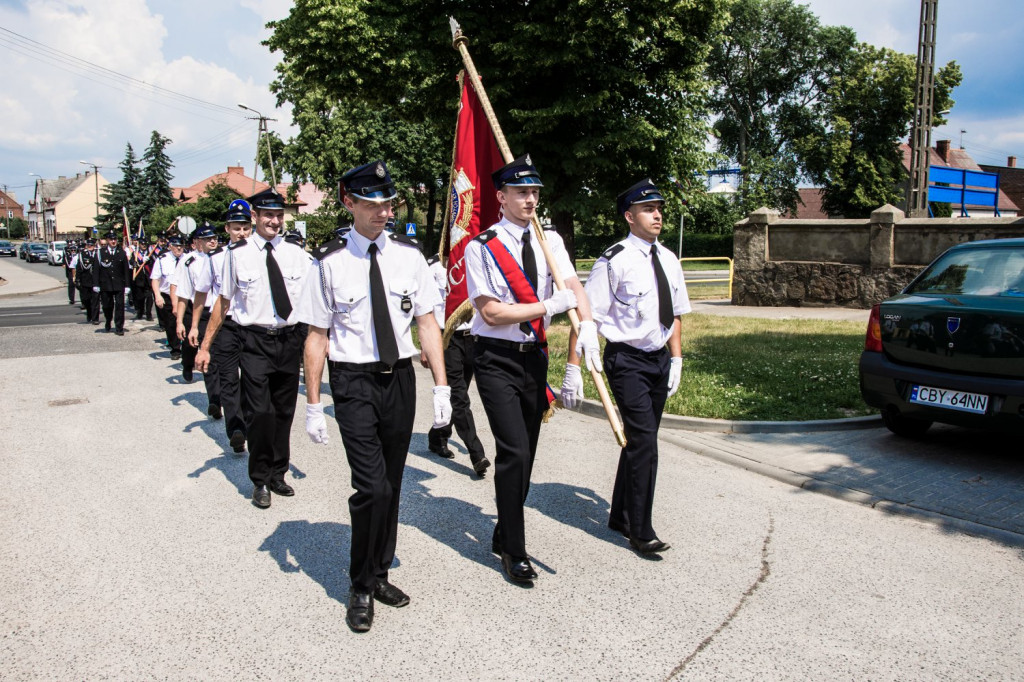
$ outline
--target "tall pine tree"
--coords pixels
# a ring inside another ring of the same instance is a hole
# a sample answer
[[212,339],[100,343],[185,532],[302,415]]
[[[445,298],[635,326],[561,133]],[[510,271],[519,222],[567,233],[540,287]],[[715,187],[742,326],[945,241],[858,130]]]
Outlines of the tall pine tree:
[[141,175],[133,148],[130,142],[126,144],[126,150],[124,158],[118,166],[123,176],[120,181],[108,184],[103,191],[104,201],[101,205],[102,215],[97,223],[107,228],[116,228],[122,224],[122,208],[127,209],[129,217],[129,226],[136,225],[142,210],[140,191],[141,187]]
[[143,215],[147,216],[155,208],[175,204],[175,199],[170,183],[173,177],[171,171],[173,164],[164,149],[173,141],[154,130],[151,135],[150,142],[142,157],[144,168],[142,172],[140,198],[143,203],[144,210]]

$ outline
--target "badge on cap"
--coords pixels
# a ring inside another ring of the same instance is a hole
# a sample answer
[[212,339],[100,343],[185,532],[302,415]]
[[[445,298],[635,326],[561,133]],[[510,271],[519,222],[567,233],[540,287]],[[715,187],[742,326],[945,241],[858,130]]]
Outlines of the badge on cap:
[[532,161],[531,157],[528,153],[525,158],[525,160],[526,164],[532,166]]
[[386,175],[386,170],[382,162],[378,162],[377,167],[376,165],[375,173],[377,177],[383,179]]

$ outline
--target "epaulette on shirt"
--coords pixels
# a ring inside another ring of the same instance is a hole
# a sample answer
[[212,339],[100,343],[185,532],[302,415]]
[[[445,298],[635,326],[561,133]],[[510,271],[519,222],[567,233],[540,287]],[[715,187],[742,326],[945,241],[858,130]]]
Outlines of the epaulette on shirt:
[[440,258],[438,254],[434,254],[427,258],[427,264],[431,266],[439,262]]
[[483,243],[485,243],[496,236],[497,236],[497,232],[491,228],[487,230],[483,231],[473,238],[476,241]]
[[414,237],[410,236],[393,233],[388,234],[389,239],[406,245],[418,248],[419,244],[418,240]]
[[247,240],[244,238],[236,242],[229,245],[228,248],[229,250],[233,250],[243,246],[247,243]]
[[609,260],[619,253],[624,250],[625,246],[620,243],[616,243],[618,244],[613,245],[604,251],[601,255],[602,258]]
[[313,258],[317,260],[322,260],[327,256],[334,252],[339,251],[345,248],[347,244],[347,240],[343,238],[335,238],[314,249],[313,254]]
[[209,256],[212,256],[222,252],[224,250],[224,246],[218,246],[214,251],[210,252]]
[[185,267],[188,267],[195,261],[196,257],[195,255],[191,255],[185,262]]

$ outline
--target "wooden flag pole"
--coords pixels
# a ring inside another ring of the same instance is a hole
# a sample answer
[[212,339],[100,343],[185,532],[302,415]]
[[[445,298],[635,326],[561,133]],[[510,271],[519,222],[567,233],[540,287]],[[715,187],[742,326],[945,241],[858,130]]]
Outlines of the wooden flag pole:
[[[505,138],[467,47],[468,41],[456,20],[450,16],[451,27],[453,38],[453,46],[460,54],[471,83],[480,101],[495,138],[498,147],[506,163],[513,161],[514,157]],[[626,441],[623,429],[611,401],[601,373],[591,369],[591,376],[598,391],[600,398],[613,432],[620,446],[625,446]],[[557,266],[538,218],[534,215],[532,225],[536,241],[540,246],[557,290],[565,289],[564,280]],[[569,309],[568,314],[574,332],[579,333],[580,317],[575,309]]]

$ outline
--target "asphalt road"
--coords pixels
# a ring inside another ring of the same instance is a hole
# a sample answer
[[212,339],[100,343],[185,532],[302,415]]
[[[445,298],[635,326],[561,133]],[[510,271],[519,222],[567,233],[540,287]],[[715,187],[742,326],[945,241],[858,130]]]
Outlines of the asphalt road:
[[[350,529],[348,517],[349,474],[336,425],[329,423],[330,444],[316,447],[304,434],[300,408],[291,436],[294,498],[276,498],[266,512],[252,507],[245,458],[232,455],[221,423],[208,420],[202,383],[184,384],[153,326],[131,323],[125,337],[101,333],[85,324],[0,330],[0,395],[4,396],[0,459],[6,483],[0,504],[0,679],[66,679],[471,679],[914,680],[1021,679],[1024,668],[1024,556],[1018,546],[825,496],[696,453],[667,439],[662,441],[655,520],[660,536],[674,546],[659,562],[642,560],[605,524],[619,450],[601,420],[563,410],[544,426],[526,512],[528,547],[541,576],[532,590],[504,582],[488,542],[495,518],[493,484],[473,476],[463,450],[454,461],[437,459],[425,450],[431,411],[427,372],[419,370],[418,412],[402,491],[397,560],[390,577],[414,600],[406,609],[378,608],[374,629],[361,637],[344,627]],[[850,462],[867,481],[886,476],[902,455],[890,442],[890,456]],[[848,441],[828,441],[834,468],[852,446]],[[490,455],[493,440],[477,400],[479,433]],[[785,445],[775,438],[749,445],[749,453]],[[950,486],[962,471],[947,472]]]
[[0,328],[80,323],[84,320],[84,313],[78,305],[60,304],[0,309]]

